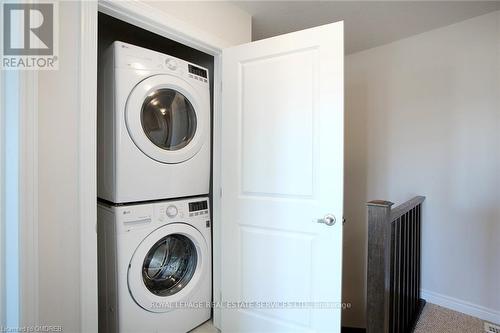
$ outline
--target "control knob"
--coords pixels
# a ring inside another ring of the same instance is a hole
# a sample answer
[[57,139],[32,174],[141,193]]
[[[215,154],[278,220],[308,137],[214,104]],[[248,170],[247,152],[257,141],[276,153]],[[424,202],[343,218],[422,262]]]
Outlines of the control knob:
[[176,206],[172,205],[169,205],[166,210],[166,214],[169,218],[173,218],[174,217],[178,214],[178,210]]
[[172,70],[176,70],[178,65],[177,66],[177,61],[174,59],[166,59],[166,65],[168,69]]

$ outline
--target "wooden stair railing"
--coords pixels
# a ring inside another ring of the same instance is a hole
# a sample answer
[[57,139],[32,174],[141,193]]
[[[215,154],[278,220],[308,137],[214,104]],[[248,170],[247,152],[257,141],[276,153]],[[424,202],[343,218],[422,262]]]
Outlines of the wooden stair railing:
[[367,277],[367,333],[401,333],[412,332],[426,301],[420,298],[421,276],[421,222],[422,204],[426,197],[422,196],[418,196],[392,209],[393,202],[378,200],[367,202],[368,214],[368,254]]

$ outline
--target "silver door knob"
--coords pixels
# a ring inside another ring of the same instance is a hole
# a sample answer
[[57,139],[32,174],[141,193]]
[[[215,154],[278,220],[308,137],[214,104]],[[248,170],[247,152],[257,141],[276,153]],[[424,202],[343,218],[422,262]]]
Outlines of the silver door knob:
[[319,223],[323,223],[327,225],[327,226],[331,226],[335,224],[336,223],[336,219],[334,215],[332,214],[326,214],[324,218],[320,219],[317,219],[318,224]]

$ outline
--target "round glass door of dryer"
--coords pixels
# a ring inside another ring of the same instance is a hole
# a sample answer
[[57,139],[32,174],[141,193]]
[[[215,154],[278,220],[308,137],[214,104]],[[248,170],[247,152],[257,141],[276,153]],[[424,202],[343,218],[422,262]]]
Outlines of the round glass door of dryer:
[[173,151],[181,149],[188,145],[194,137],[197,129],[197,117],[193,106],[187,97],[178,91],[171,89],[160,89],[148,95],[143,104],[141,114],[141,122],[144,132],[151,142],[162,149]]
[[206,101],[202,100],[196,89],[188,82],[177,76],[166,74],[160,74],[146,78],[134,87],[127,100],[125,108],[125,120],[128,133],[139,150],[150,158],[162,163],[172,164],[184,162],[196,155],[205,142],[209,142],[208,133],[208,127],[210,108]]

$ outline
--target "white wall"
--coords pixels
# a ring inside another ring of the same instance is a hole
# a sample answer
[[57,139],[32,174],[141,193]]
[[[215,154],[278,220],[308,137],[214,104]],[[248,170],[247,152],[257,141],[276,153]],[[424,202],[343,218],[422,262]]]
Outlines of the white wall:
[[[80,31],[80,5],[76,2],[61,2],[59,10],[59,51],[59,71],[43,71],[39,73],[39,122],[38,126],[39,142],[38,172],[39,182],[38,192],[39,251],[39,323],[50,325],[62,325],[65,332],[78,332],[80,323],[80,309],[79,272],[80,268],[79,201],[78,166],[79,123],[79,49],[74,45],[79,45]],[[232,5],[222,3],[216,6],[203,7],[203,12],[209,17],[219,17],[216,21],[203,22],[204,31],[217,32],[217,37],[231,45],[250,41],[251,21],[249,16],[245,17],[240,13],[241,20],[234,20],[235,11]],[[171,14],[182,19],[189,16],[187,12],[199,10],[196,3],[191,5],[177,6],[176,12]],[[220,28],[225,25],[225,30]]]
[[39,319],[41,324],[50,325],[62,325],[66,332],[76,332],[79,328],[79,268],[80,245],[78,232],[79,228],[78,197],[78,120],[79,116],[78,63],[79,48],[74,46],[78,44],[80,30],[79,23],[79,10],[80,6],[78,2],[60,2],[59,7],[60,20],[59,53],[59,71],[39,71],[39,80],[38,168],[39,182],[38,224],[39,236]]
[[350,55],[346,59],[345,215],[348,221],[345,227],[344,250],[344,300],[353,302],[353,310],[344,312],[343,325],[364,327],[367,228],[365,202],[374,199],[385,199],[400,203],[415,195],[425,195],[423,226],[422,288],[426,290],[427,300],[500,322],[500,54],[500,12],[496,12],[428,32],[383,46]]

